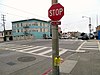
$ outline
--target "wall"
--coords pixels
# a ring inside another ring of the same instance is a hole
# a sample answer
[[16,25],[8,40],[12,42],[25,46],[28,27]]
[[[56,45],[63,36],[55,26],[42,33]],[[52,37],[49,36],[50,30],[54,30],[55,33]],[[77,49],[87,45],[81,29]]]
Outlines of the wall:
[[14,40],[27,39],[35,39],[33,38],[38,39],[43,38],[43,34],[45,34],[49,36],[50,36],[50,23],[49,23],[46,21],[39,20],[35,19],[31,19],[27,20],[24,20],[12,22],[12,32],[13,38]]

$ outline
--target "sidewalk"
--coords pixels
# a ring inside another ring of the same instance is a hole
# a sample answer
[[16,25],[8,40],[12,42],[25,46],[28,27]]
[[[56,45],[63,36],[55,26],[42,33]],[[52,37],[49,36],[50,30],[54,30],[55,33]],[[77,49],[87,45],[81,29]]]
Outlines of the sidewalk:
[[[99,49],[97,50],[86,50],[86,52],[82,53],[74,53],[74,54],[70,56],[65,58],[64,60],[65,60],[60,66],[60,75],[100,75],[100,50]],[[52,75],[50,72],[48,75]]]

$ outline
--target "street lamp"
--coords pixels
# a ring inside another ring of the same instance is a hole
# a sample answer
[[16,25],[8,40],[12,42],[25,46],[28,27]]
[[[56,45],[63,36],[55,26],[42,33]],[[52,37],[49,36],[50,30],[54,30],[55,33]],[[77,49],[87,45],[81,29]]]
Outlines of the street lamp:
[[83,16],[81,17],[84,18],[88,18],[89,20],[89,37],[90,39],[91,29],[91,17]]

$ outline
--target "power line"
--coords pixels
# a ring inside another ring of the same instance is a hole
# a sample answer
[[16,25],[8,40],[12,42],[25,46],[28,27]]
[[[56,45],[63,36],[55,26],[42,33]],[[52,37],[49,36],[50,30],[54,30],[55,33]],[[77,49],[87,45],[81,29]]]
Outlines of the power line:
[[5,7],[11,8],[15,10],[20,11],[26,13],[37,16],[42,18],[46,18],[47,17],[40,16],[27,11],[25,11],[21,9],[10,6],[0,3],[0,5],[7,6]]
[[[28,18],[28,17],[20,15],[18,15],[10,13],[2,12],[9,15],[11,15],[19,17]],[[0,13],[2,14],[1,10]]]

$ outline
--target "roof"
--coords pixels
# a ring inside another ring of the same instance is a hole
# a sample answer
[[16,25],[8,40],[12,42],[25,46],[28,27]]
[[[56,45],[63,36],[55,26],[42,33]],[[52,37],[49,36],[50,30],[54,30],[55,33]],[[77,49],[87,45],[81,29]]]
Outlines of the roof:
[[38,19],[32,18],[33,19],[28,19],[16,21],[11,22],[14,23],[27,21],[35,20],[44,22],[48,22],[49,23],[48,21]]
[[13,31],[11,30],[5,30],[6,32],[9,31]]

